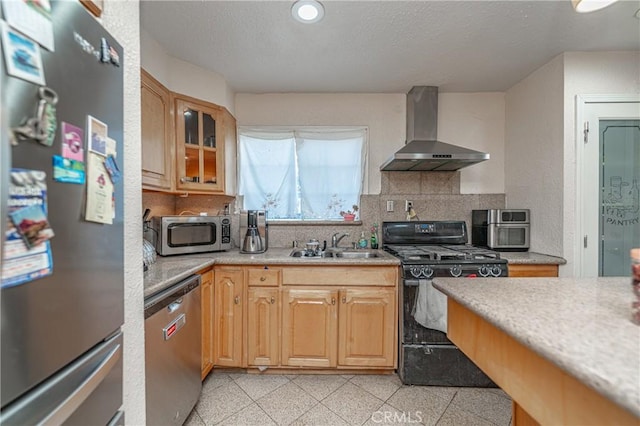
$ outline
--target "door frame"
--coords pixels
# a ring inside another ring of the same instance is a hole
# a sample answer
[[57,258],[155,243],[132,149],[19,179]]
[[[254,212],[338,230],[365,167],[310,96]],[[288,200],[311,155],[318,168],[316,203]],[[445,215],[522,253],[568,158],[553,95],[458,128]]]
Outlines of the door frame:
[[[584,244],[584,237],[587,231],[584,223],[582,210],[586,189],[583,177],[586,165],[584,161],[585,142],[584,141],[584,124],[590,105],[620,104],[618,103],[639,103],[638,116],[634,117],[606,116],[601,117],[598,119],[640,119],[640,94],[585,94],[576,96],[575,146],[576,161],[575,172],[576,192],[574,210],[576,212],[575,216],[574,239],[574,248],[575,257],[573,277],[583,277],[583,266],[587,260],[585,255]],[[589,129],[589,134],[598,134],[598,143],[599,141],[599,129]]]

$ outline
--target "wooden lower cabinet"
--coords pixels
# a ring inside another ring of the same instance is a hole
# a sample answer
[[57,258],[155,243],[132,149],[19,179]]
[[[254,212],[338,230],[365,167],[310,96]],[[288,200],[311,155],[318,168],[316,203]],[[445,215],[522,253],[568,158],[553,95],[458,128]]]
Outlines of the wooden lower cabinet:
[[510,278],[521,277],[558,277],[559,267],[555,264],[508,264],[508,273]]
[[286,288],[281,291],[283,296],[282,317],[282,356],[281,365],[286,366],[325,367],[337,367],[337,308],[338,290],[328,289]]
[[201,278],[201,329],[202,335],[201,350],[202,354],[201,363],[201,370],[202,380],[206,377],[213,367],[214,358],[213,349],[213,300],[214,302],[213,270],[211,269],[200,272]]
[[395,288],[356,288],[340,290],[338,348],[338,365],[348,366],[394,367],[395,363],[396,346],[395,295]]
[[239,367],[243,365],[243,310],[245,289],[243,272],[242,268],[222,267],[215,267],[214,272],[214,362],[216,366]]
[[257,287],[251,287],[248,289],[247,320],[247,362],[249,366],[275,366],[279,365],[280,359],[279,355],[280,349],[280,314],[279,289],[269,287],[265,288]]

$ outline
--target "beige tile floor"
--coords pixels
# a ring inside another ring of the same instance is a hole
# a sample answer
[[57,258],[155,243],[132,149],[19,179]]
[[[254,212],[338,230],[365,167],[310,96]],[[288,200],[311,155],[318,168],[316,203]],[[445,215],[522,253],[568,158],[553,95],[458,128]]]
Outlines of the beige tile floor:
[[213,373],[204,382],[200,400],[184,425],[189,426],[216,425],[316,425],[320,426],[398,424],[457,426],[471,425],[486,426],[507,426],[511,424],[511,399],[500,389],[410,386],[403,385],[396,375],[268,375]]

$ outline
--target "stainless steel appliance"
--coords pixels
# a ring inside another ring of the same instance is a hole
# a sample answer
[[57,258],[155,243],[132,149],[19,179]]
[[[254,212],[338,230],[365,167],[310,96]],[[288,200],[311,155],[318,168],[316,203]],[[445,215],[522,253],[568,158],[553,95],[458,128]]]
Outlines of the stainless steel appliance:
[[476,248],[467,244],[468,239],[465,221],[420,221],[418,222],[383,222],[382,229],[383,248],[401,260],[402,284],[399,289],[399,375],[404,384],[419,385],[493,387],[493,382],[447,338],[445,333],[435,329],[427,328],[418,323],[413,315],[418,299],[418,291],[421,281],[428,281],[435,277],[503,277],[508,275],[506,260],[500,258],[499,253],[489,250]]
[[527,251],[530,246],[530,211],[527,209],[490,209],[486,210],[472,210],[472,243],[475,245],[489,248],[500,251]]
[[157,253],[163,256],[229,250],[231,246],[231,221],[229,216],[160,216],[152,218],[152,228],[154,232],[153,236]]
[[408,92],[407,97],[406,144],[389,158],[379,169],[383,171],[453,171],[490,159],[489,154],[454,145],[437,140],[438,104],[438,87],[432,86],[415,86]]
[[201,302],[200,275],[195,275],[155,295],[148,297],[145,301],[145,337],[146,417],[148,425],[182,425],[197,402],[201,391]]
[[[28,60],[34,59],[33,51],[40,52],[42,63],[38,71],[44,74],[47,89],[9,74],[6,54],[2,59],[5,65],[0,73],[0,167],[2,191],[0,222],[3,249],[1,303],[1,400],[0,423],[8,425],[47,424],[85,425],[125,424],[122,409],[122,326],[124,318],[123,180],[114,184],[113,199],[114,206],[113,223],[109,225],[84,220],[87,189],[85,184],[64,183],[53,178],[52,157],[63,153],[62,122],[73,124],[88,136],[88,114],[108,125],[108,136],[116,141],[117,161],[121,164],[127,160],[123,147],[123,68],[100,60],[104,56],[101,47],[111,48],[121,61],[125,56],[120,45],[78,2],[52,1],[50,13],[55,52],[28,41],[23,48],[33,47]],[[8,212],[19,212],[22,201],[41,205],[55,237],[46,242],[39,242],[29,251],[15,229],[8,229]],[[53,122],[43,118],[51,112],[41,95],[54,93],[58,96],[54,111],[58,129],[50,134]],[[27,73],[37,75],[37,70],[13,56],[10,61]],[[3,24],[13,19],[7,14],[7,3],[30,6],[26,2],[3,2]],[[12,129],[23,126],[17,145],[11,146]],[[87,148],[83,137],[75,148]],[[24,121],[37,115],[39,119]],[[43,180],[33,181],[38,175]],[[8,49],[6,40],[2,49]]]
[[240,253],[264,253],[268,248],[268,229],[267,212],[263,210],[249,210],[241,212],[240,219]]

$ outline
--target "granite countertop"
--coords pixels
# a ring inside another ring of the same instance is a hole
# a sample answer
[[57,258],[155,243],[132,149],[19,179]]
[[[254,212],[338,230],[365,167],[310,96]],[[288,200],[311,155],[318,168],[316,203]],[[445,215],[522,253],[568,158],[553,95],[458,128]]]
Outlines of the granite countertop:
[[564,258],[533,252],[500,252],[500,257],[507,260],[509,264],[541,264],[562,265],[566,264],[566,260]]
[[434,286],[496,327],[614,402],[640,417],[640,327],[633,324],[630,320],[632,296],[630,277],[612,278],[507,278],[495,279],[475,278],[471,286],[469,279],[435,278],[433,282]]
[[297,265],[352,266],[399,265],[401,261],[382,250],[378,250],[378,257],[357,259],[337,258],[305,257],[295,258],[288,255],[292,252],[292,248],[269,248],[265,253],[257,254],[241,254],[237,248],[226,252],[206,253],[165,257],[157,256],[157,260],[144,274],[144,297],[146,298],[163,290],[183,279],[213,264],[230,265],[288,265],[293,266]]

